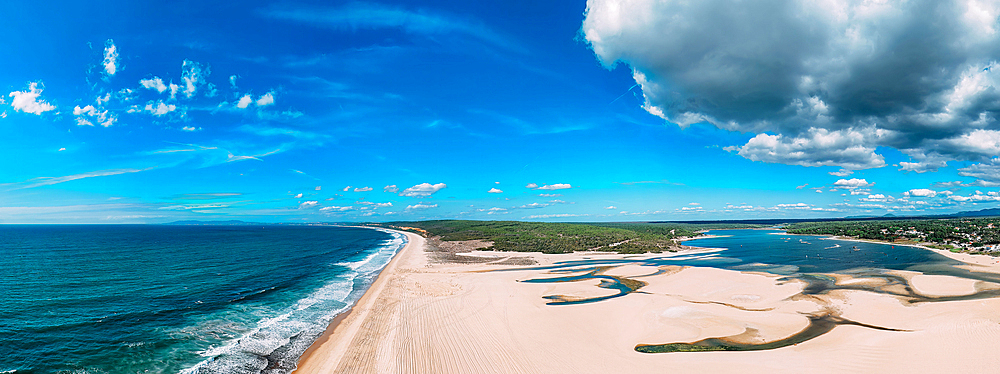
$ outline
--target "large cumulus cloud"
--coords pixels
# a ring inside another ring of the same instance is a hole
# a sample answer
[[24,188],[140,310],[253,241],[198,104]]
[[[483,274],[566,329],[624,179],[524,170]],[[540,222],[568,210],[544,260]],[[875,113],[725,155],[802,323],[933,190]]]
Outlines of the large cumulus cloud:
[[914,0],[910,1],[788,0],[771,1],[589,0],[582,32],[601,62],[609,67],[621,62],[629,65],[644,94],[646,111],[679,125],[706,122],[725,129],[760,134],[745,145],[729,148],[748,159],[810,166],[829,165],[854,170],[885,166],[882,156],[874,152],[877,146],[894,147],[913,159],[900,165],[902,170],[921,172],[936,170],[952,159],[987,163],[1000,152],[1000,124],[996,119],[1000,106],[1000,22],[1000,1]]

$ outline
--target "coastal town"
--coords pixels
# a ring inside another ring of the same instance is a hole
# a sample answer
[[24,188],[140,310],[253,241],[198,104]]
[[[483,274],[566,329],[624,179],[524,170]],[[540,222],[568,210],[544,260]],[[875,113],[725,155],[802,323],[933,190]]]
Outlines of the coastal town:
[[925,219],[857,221],[815,222],[791,224],[787,228],[788,232],[794,234],[825,235],[845,236],[854,238],[904,244],[919,244],[934,248],[976,254],[988,254],[1000,257],[1000,218],[957,218],[953,219]]

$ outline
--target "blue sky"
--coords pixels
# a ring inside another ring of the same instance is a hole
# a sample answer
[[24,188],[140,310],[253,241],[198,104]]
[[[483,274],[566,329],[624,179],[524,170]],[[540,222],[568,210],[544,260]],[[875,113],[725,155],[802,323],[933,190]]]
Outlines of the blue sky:
[[9,2],[1,5],[0,83],[0,223],[157,223],[184,219],[286,222],[319,221],[381,221],[455,218],[554,221],[634,221],[935,214],[995,207],[1000,183],[1000,126],[993,117],[1000,107],[995,68],[1000,57],[998,3],[973,1],[861,3],[789,1],[768,3],[713,1],[593,1],[247,2],[220,5],[202,1],[142,2]]

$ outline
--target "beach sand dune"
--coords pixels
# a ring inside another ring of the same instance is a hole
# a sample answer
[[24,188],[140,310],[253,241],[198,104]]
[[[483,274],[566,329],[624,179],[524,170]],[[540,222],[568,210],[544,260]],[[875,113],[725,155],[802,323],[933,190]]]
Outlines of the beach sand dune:
[[[659,273],[656,267],[628,265],[609,269],[601,274],[645,282],[639,292],[594,303],[549,306],[547,296],[595,297],[613,295],[616,291],[598,287],[601,282],[531,283],[524,280],[566,276],[518,266],[477,263],[439,263],[428,260],[423,237],[408,233],[409,243],[386,268],[362,299],[301,361],[297,373],[619,373],[707,372],[744,373],[995,372],[1000,365],[1000,299],[910,303],[896,295],[858,290],[834,290],[825,295],[803,295],[804,282],[783,280],[775,275],[704,268],[671,268]],[[799,333],[810,325],[810,316],[824,313],[865,325],[839,325],[819,337],[782,348],[761,351],[641,353],[634,350],[637,344],[687,343],[709,338],[726,338],[748,344],[774,342]],[[915,290],[928,295],[965,294],[976,291],[976,283],[960,279],[913,275]],[[595,256],[591,254],[531,255],[540,265]]]

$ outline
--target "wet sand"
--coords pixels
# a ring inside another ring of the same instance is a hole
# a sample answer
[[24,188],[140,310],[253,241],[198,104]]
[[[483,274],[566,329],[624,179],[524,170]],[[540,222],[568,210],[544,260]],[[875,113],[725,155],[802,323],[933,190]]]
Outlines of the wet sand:
[[[298,373],[638,373],[689,372],[754,373],[960,372],[990,372],[1000,365],[1000,299],[994,296],[1000,284],[946,276],[891,270],[877,276],[832,275],[824,278],[793,278],[770,274],[697,267],[624,265],[618,260],[662,256],[582,253],[557,255],[529,254],[538,265],[520,266],[434,260],[421,237],[408,233],[409,240],[353,309],[300,363]],[[980,258],[975,271],[1000,272],[1000,266]],[[467,255],[492,259],[513,254],[496,252],[473,252]],[[557,262],[591,260],[584,266],[560,266]]]

